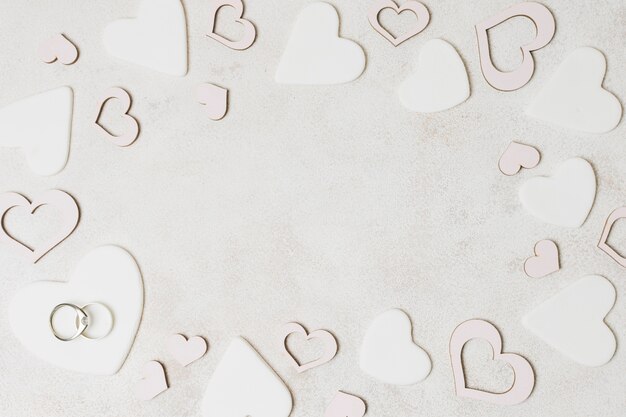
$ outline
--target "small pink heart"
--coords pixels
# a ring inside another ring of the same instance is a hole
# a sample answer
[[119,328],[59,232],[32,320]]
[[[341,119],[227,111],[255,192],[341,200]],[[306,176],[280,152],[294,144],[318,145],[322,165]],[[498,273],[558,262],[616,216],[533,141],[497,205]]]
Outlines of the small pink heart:
[[537,166],[541,158],[539,151],[535,148],[531,146],[515,142],[511,142],[501,157],[498,164],[500,171],[507,176],[511,176],[517,174],[522,168],[531,169]]
[[[109,140],[117,146],[124,147],[131,145],[138,138],[140,129],[137,119],[129,114],[130,108],[132,104],[132,100],[130,94],[125,90],[119,87],[112,87],[103,95],[100,101],[99,109],[94,122]],[[127,121],[129,128],[127,132],[119,136],[114,135],[100,123],[100,119],[105,107],[105,104],[112,99],[120,100],[124,109],[124,117]]]
[[43,62],[48,63],[52,63],[57,60],[65,65],[72,65],[78,58],[78,50],[74,44],[62,34],[57,34],[44,42],[40,45],[39,54]]
[[531,257],[526,260],[524,264],[524,270],[527,275],[533,278],[541,278],[559,270],[560,269],[559,260],[559,254],[557,245],[552,240],[540,240],[535,246],[534,251],[536,256]]
[[364,417],[366,410],[366,405],[362,398],[339,391],[324,413],[324,417]]
[[206,110],[209,118],[216,121],[221,119],[226,115],[228,104],[228,90],[212,84],[206,83],[199,86],[197,92],[197,98],[200,103],[206,106]]
[[626,257],[611,246],[608,241],[611,231],[615,223],[616,222],[621,219],[626,218],[626,205],[615,210],[610,214],[605,223],[600,240],[598,247],[623,267],[626,267]]
[[146,401],[151,399],[168,389],[168,386],[164,368],[158,361],[149,361],[144,365],[143,372],[143,378],[138,383],[136,387],[136,394],[139,399]]
[[168,349],[170,353],[182,366],[186,366],[199,359],[204,356],[208,349],[207,343],[205,339],[199,336],[195,336],[187,339],[182,334],[176,334],[171,336],[168,342]]
[[[282,343],[283,349],[291,359],[299,374],[312,368],[319,366],[328,362],[336,355],[338,348],[336,339],[331,333],[325,330],[318,330],[314,331],[309,334],[304,327],[297,323],[292,322],[285,325],[283,331],[283,338]],[[287,347],[287,337],[294,333],[303,334],[307,340],[318,339],[322,342],[323,352],[319,358],[310,362],[301,365]]]
[[[210,0],[210,12],[211,18],[207,35],[228,47],[235,50],[244,50],[248,48],[254,43],[256,36],[256,29],[253,23],[243,17],[244,7],[242,0]],[[215,27],[218,11],[223,7],[233,7],[237,16],[234,21],[243,27],[243,35],[241,39],[236,41],[228,39],[221,35],[215,32]]]
[[[370,10],[368,17],[369,22],[374,29],[395,46],[397,46],[412,37],[418,34],[425,29],[428,24],[430,19],[430,15],[427,8],[421,3],[417,1],[411,0],[404,2],[400,7],[392,0],[378,0]],[[379,20],[380,14],[384,9],[390,9],[396,12],[397,15],[404,12],[412,12],[417,18],[415,25],[411,30],[403,35],[397,37],[393,35],[386,29],[382,26]]]

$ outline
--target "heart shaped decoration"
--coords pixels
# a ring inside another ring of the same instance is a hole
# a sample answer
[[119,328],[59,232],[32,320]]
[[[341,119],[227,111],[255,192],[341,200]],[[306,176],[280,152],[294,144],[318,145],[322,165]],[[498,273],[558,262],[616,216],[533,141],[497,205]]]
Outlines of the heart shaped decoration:
[[618,125],[622,115],[622,107],[616,96],[602,87],[602,83],[606,72],[606,59],[600,51],[589,47],[583,47],[575,50],[562,62],[552,77],[542,89],[526,110],[527,114],[538,119],[563,127],[589,133],[604,133],[612,130]]
[[413,73],[399,87],[399,98],[403,106],[409,110],[421,113],[431,113],[449,109],[467,100],[470,94],[470,86],[466,70],[463,61],[452,45],[440,39],[434,39],[425,43],[421,50]]
[[141,400],[147,401],[155,397],[168,389],[168,386],[164,368],[163,368],[162,364],[156,361],[149,361],[144,365],[143,372],[143,377],[136,386],[136,396]]
[[604,227],[602,233],[598,247],[604,252],[617,262],[622,266],[626,268],[626,258],[616,251],[613,247],[609,245],[608,240],[610,234],[613,226],[618,219],[626,218],[626,206],[617,209],[612,212],[607,219]]
[[[529,362],[523,357],[517,354],[507,353],[502,353],[502,342],[500,334],[493,325],[483,320],[473,319],[461,323],[452,333],[449,348],[456,392],[457,396],[481,400],[501,405],[515,405],[524,401],[531,395],[534,385],[534,372]],[[483,339],[490,343],[494,354],[493,359],[507,362],[513,370],[515,376],[513,384],[509,390],[503,393],[492,393],[466,387],[462,358],[463,346],[469,341],[476,338]]]
[[[430,19],[430,15],[427,8],[420,2],[411,0],[404,2],[400,7],[392,0],[378,0],[369,11],[368,19],[372,27],[393,45],[397,46],[412,37],[418,34],[424,30],[428,24]],[[397,36],[392,35],[389,31],[382,26],[379,20],[380,14],[384,9],[390,9],[396,12],[398,15],[403,12],[412,12],[417,19],[414,27],[408,32],[403,35]]]
[[202,415],[206,417],[222,416],[227,417],[287,417],[291,414],[292,406],[291,394],[283,382],[257,352],[243,339],[243,338],[237,337],[231,342],[211,377],[202,402]]
[[[331,333],[325,330],[316,330],[308,334],[306,330],[301,324],[291,322],[285,325],[283,329],[282,347],[286,354],[291,358],[292,362],[296,368],[298,373],[301,373],[312,368],[322,365],[333,359],[337,352],[338,348],[336,339]],[[287,346],[287,338],[294,333],[305,335],[307,341],[317,339],[322,342],[323,352],[319,358],[310,362],[301,365],[299,362],[289,350]]]
[[603,276],[591,275],[583,278],[572,284],[547,300],[525,316],[522,321],[523,325],[529,330],[562,354],[582,365],[594,367],[603,365],[609,362],[615,354],[616,346],[616,337],[604,321],[605,317],[615,304],[616,292],[612,284]]
[[[130,350],[140,322],[143,306],[143,287],[140,270],[132,256],[123,249],[115,246],[103,246],[88,253],[78,264],[68,282],[48,281],[40,281],[29,284],[17,292],[9,307],[9,322],[14,334],[26,349],[42,359],[58,367],[88,374],[103,375],[114,375],[122,366]],[[91,340],[80,338],[67,342],[60,341],[53,334],[50,328],[50,316],[55,306],[67,302],[80,306],[90,303],[98,303],[106,306],[113,316],[113,327],[106,337],[98,340]]]
[[560,269],[559,260],[559,253],[557,245],[552,240],[540,240],[534,247],[535,256],[527,259],[524,264],[524,270],[527,275],[533,278],[541,278],[559,270]]
[[531,146],[515,142],[511,142],[499,160],[498,167],[503,174],[510,176],[517,174],[522,168],[531,169],[535,167],[539,164],[541,157],[539,151],[535,148]]
[[366,412],[366,405],[362,398],[339,391],[325,411],[324,417],[363,417]]
[[[80,214],[78,206],[76,202],[71,195],[60,190],[49,190],[37,196],[32,202],[20,194],[11,192],[0,194],[0,241],[8,245],[31,260],[35,263],[48,252],[68,237],[75,229],[79,221]],[[20,207],[26,208],[31,215],[34,214],[37,209],[43,205],[47,205],[55,208],[61,214],[62,225],[57,236],[52,236],[39,247],[34,248],[30,248],[10,235],[7,231],[4,222],[4,217],[9,210]]]
[[[486,81],[494,88],[504,91],[511,91],[519,89],[528,83],[534,72],[534,63],[533,52],[546,46],[554,36],[555,30],[555,21],[551,12],[543,5],[535,2],[525,1],[512,6],[475,26],[477,37],[481,70]],[[509,19],[518,16],[526,17],[532,21],[536,29],[536,36],[533,41],[521,47],[522,55],[522,62],[518,68],[512,71],[505,72],[498,70],[492,62],[488,35],[487,31]]]
[[572,158],[560,164],[551,177],[535,177],[525,182],[520,189],[519,194],[520,201],[526,210],[534,216],[550,224],[567,227],[580,227],[585,221],[594,203],[596,191],[596,178],[592,167],[586,160],[579,158]]
[[205,83],[207,84],[202,84],[198,87],[197,98],[199,102],[205,106],[209,118],[216,121],[221,119],[226,115],[228,104],[228,90],[224,88],[211,84]]
[[206,340],[198,335],[187,339],[182,334],[174,334],[168,341],[168,349],[170,353],[182,366],[186,366],[199,359],[206,354],[208,347]]
[[[114,143],[116,146],[125,147],[130,145],[138,138],[139,132],[139,124],[137,120],[128,113],[132,104],[131,97],[127,91],[118,87],[112,87],[103,96],[100,102],[98,113],[95,119],[95,123],[105,135],[107,139]],[[116,136],[109,132],[99,121],[106,103],[112,99],[116,99],[121,101],[124,109],[124,117],[130,127],[126,133],[120,136]]]
[[410,385],[424,380],[431,371],[431,362],[427,353],[412,341],[412,326],[409,317],[402,311],[398,309],[393,309],[377,316],[366,332],[360,351],[360,366],[363,371],[373,377],[385,383],[399,385]]
[[[254,43],[256,36],[256,29],[253,23],[248,20],[243,18],[244,8],[242,0],[212,0],[210,3],[210,15],[211,17],[207,36],[211,37],[229,48],[236,50],[244,50],[248,48]],[[223,7],[230,7],[234,8],[237,15],[235,22],[242,25],[244,34],[240,40],[236,41],[230,40],[215,32],[215,28],[218,12]]]
[[62,34],[59,33],[44,42],[40,45],[39,54],[43,62],[48,63],[52,63],[58,60],[60,62],[65,65],[70,65],[77,61],[78,57],[78,50],[74,44]]

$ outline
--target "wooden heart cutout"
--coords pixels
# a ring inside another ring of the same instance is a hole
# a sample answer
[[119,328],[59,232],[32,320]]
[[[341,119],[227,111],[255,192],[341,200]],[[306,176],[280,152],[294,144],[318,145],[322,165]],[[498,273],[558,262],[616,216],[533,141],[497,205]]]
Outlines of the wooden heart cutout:
[[501,157],[498,163],[498,167],[503,174],[510,176],[517,174],[522,168],[531,169],[535,167],[539,164],[541,157],[539,151],[534,147],[516,142],[511,142]]
[[599,248],[617,262],[617,263],[626,268],[626,257],[623,256],[612,247],[608,244],[608,239],[615,222],[622,218],[626,218],[626,205],[615,210],[610,214],[605,223],[600,240],[598,244],[598,248]]
[[175,334],[168,339],[168,349],[170,353],[182,366],[186,366],[199,359],[204,356],[208,349],[207,343],[205,339],[199,336],[195,336],[188,339],[184,336],[180,334]]
[[[100,102],[98,113],[95,119],[95,123],[105,135],[107,139],[114,143],[116,146],[125,147],[131,145],[137,138],[139,134],[139,124],[137,120],[128,113],[132,104],[131,97],[127,91],[118,87],[112,87],[103,96]],[[99,121],[106,103],[112,99],[116,99],[122,102],[124,117],[127,120],[130,127],[128,131],[122,135],[118,136],[114,135],[105,128]]]
[[168,385],[164,369],[162,364],[156,361],[149,361],[144,365],[143,372],[143,378],[137,383],[136,392],[137,397],[141,400],[147,401],[155,397],[168,389]]
[[40,45],[39,54],[43,62],[50,64],[58,60],[61,63],[65,65],[71,65],[77,61],[79,53],[75,45],[67,38],[62,34],[59,33],[48,39]]
[[[298,373],[301,373],[312,368],[322,365],[333,359],[337,352],[338,348],[336,339],[331,333],[325,330],[316,330],[310,333],[308,333],[304,327],[297,323],[293,322],[285,325],[283,329],[283,338],[282,343],[283,349],[291,359]],[[303,334],[307,340],[318,339],[323,343],[323,353],[319,358],[310,362],[301,365],[287,347],[287,337],[294,333]]]
[[533,278],[541,278],[559,270],[560,269],[559,258],[559,253],[557,245],[552,240],[542,240],[537,242],[534,249],[535,254],[536,255],[527,259],[524,264],[524,270],[527,275]]
[[336,395],[325,411],[324,417],[363,417],[366,412],[366,404],[362,399],[354,395],[348,394],[341,391],[338,391]]
[[[244,7],[242,0],[212,0],[210,6],[210,13],[211,19],[209,23],[209,29],[207,35],[228,47],[235,50],[244,50],[248,48],[254,43],[256,36],[256,29],[253,23],[243,17]],[[221,35],[215,32],[215,27],[218,11],[223,7],[233,7],[238,17],[234,21],[242,25],[244,34],[241,39],[235,41],[228,39]]]
[[[372,27],[393,45],[397,46],[412,37],[418,34],[424,30],[428,24],[430,19],[430,15],[427,8],[421,2],[409,0],[399,6],[392,0],[379,0],[370,10],[368,15],[368,19]],[[383,27],[379,20],[381,12],[386,9],[391,9],[398,15],[404,12],[411,12],[415,15],[417,19],[413,28],[408,32],[402,35],[396,36],[390,33],[387,29]]]

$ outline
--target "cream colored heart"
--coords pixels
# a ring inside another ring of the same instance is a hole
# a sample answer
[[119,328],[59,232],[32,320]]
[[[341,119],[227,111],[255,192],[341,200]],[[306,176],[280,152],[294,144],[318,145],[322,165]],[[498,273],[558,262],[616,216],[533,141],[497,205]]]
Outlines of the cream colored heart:
[[208,349],[207,343],[205,339],[199,336],[195,336],[188,339],[184,336],[180,334],[175,334],[170,337],[168,341],[168,349],[170,353],[182,366],[186,366],[199,359],[204,356]]

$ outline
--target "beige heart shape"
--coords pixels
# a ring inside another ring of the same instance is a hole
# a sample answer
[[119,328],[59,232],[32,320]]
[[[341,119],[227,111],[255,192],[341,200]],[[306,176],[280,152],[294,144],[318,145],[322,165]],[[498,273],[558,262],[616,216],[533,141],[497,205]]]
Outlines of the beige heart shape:
[[[319,366],[328,362],[333,359],[337,352],[338,348],[336,339],[331,333],[325,330],[316,330],[310,333],[308,333],[304,327],[297,323],[293,322],[285,325],[283,329],[283,336],[282,345],[283,349],[291,359],[298,373],[301,373],[312,368]],[[307,340],[319,339],[323,345],[323,354],[317,359],[301,365],[287,347],[287,337],[294,333],[301,334],[305,336]]]

